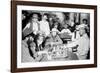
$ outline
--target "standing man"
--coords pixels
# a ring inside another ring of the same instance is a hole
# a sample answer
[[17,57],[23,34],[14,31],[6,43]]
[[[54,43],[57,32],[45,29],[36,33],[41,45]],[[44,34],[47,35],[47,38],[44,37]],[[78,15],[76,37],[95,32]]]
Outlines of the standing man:
[[47,20],[47,15],[45,13],[42,17],[42,20],[40,22],[40,31],[41,31],[46,35],[44,36],[48,36],[50,34],[50,30],[49,23]]
[[88,24],[88,20],[87,19],[83,19],[82,22],[84,22],[80,25],[84,25],[86,27],[87,31],[86,32],[90,38],[90,25]]
[[38,15],[37,14],[33,14],[32,17],[31,21],[29,22],[23,30],[24,33],[25,31],[26,35],[32,33],[32,31],[34,35],[35,33],[35,36],[38,32],[40,28],[39,29],[40,24],[39,26]]
[[[86,29],[85,26],[81,25],[79,25],[79,28],[78,26],[80,37],[78,39],[71,43],[66,46],[68,47],[72,47],[70,48],[77,46],[78,44],[78,47],[76,53],[79,59],[79,60],[83,60],[87,59],[87,55],[90,47],[90,41],[85,29]],[[72,51],[72,49],[68,49],[71,51]]]

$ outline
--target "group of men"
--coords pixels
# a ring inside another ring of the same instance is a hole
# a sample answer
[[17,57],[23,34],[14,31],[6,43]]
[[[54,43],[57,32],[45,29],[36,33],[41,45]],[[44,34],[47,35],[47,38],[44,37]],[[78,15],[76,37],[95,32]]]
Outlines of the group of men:
[[23,31],[27,28],[33,29],[32,30],[33,34],[35,34],[35,35],[39,33],[40,30],[43,34],[44,33],[45,36],[47,36],[51,33],[50,32],[49,24],[47,20],[47,15],[43,15],[42,18],[43,19],[39,22],[38,20],[39,18],[37,14],[33,14],[31,21],[29,22],[23,30]]
[[[27,53],[27,55],[29,51],[31,57],[35,59],[35,57],[39,55],[34,54],[38,51],[43,50],[44,50],[44,46],[49,45],[59,44],[63,44],[63,42],[59,35],[59,34],[66,33],[72,36],[71,40],[72,41],[66,44],[66,45],[69,49],[70,52],[74,52],[71,50],[73,50],[72,48],[76,46],[79,46],[76,49],[78,50],[75,52],[78,57],[79,60],[83,60],[87,59],[87,55],[89,51],[90,47],[90,43],[89,38],[86,32],[87,29],[89,28],[85,22],[83,22],[83,24],[78,25],[73,33],[68,29],[68,25],[66,23],[65,26],[60,32],[57,28],[58,28],[58,26],[56,23],[54,26],[50,31],[49,21],[48,23],[47,19],[48,19],[47,15],[43,14],[45,15],[42,15],[42,17],[41,21],[38,21],[39,18],[37,14],[33,14],[32,17],[31,21],[27,24],[23,30],[23,33],[27,28],[33,30],[31,31],[35,36],[36,37],[30,36],[29,36],[24,39],[24,43],[25,41],[27,45],[26,47],[30,48],[29,49],[28,48],[26,52],[24,51],[23,54]],[[24,49],[25,51],[25,46],[24,47],[22,45],[23,51]],[[40,60],[41,56],[39,56],[39,60]],[[75,39],[74,37],[77,35],[77,36]],[[26,56],[25,54],[23,57]],[[26,58],[29,60],[31,59]],[[38,58],[36,59],[37,61],[38,59]],[[25,61],[24,59],[23,61]],[[25,42],[24,44],[25,45]]]

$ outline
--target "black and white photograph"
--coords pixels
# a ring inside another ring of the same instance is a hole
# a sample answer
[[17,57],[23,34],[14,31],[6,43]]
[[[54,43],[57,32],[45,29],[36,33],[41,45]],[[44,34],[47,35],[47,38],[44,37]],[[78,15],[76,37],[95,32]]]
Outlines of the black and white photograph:
[[22,22],[22,29],[21,52],[21,61],[24,62],[36,62],[59,61],[77,60],[86,60],[90,59],[90,14],[88,13],[70,12],[62,12],[48,11],[44,11],[26,10],[22,10],[22,18],[21,16]]

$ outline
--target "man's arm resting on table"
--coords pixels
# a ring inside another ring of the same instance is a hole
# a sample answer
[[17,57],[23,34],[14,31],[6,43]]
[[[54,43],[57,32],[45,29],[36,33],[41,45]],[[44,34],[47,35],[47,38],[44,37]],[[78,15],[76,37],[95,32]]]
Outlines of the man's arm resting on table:
[[70,43],[69,44],[68,42],[67,47],[71,48],[77,46],[78,45],[76,41]]

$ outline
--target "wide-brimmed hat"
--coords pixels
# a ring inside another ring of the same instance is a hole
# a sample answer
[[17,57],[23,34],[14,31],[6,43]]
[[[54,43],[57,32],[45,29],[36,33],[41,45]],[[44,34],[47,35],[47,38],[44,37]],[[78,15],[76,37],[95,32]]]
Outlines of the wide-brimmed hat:
[[50,31],[53,32],[58,32],[56,33],[60,32],[55,28],[54,28]]
[[33,14],[32,17],[34,18],[38,18],[38,14]]
[[87,26],[88,25],[82,24],[78,26],[77,29],[77,30],[81,29],[85,29]]

